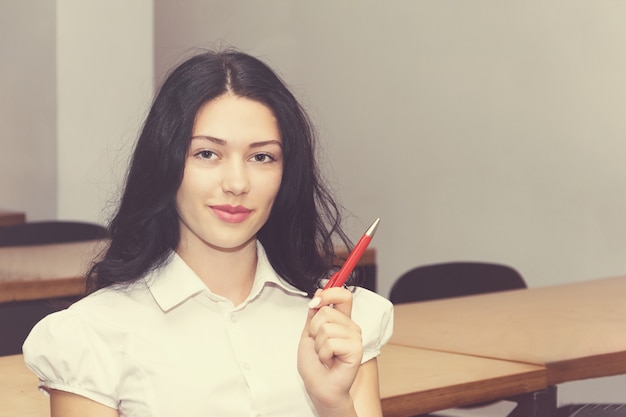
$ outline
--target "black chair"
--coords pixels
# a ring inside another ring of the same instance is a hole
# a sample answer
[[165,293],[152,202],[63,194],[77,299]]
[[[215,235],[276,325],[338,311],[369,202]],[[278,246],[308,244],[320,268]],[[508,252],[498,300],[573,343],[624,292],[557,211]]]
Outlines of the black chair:
[[419,266],[408,271],[398,278],[392,287],[389,299],[395,304],[447,298],[501,291],[526,288],[527,286],[521,274],[512,267],[500,264],[480,262],[451,262]]
[[[10,247],[76,242],[108,238],[109,234],[106,228],[97,224],[83,222],[65,221],[41,221],[0,227],[0,247]],[[70,298],[49,299],[26,301],[16,301],[0,303],[0,356],[22,353],[21,348],[26,337],[34,325],[45,316],[66,307],[79,297],[68,297]]]
[[0,247],[11,246],[23,246],[73,242],[103,239],[108,237],[108,231],[104,226],[93,223],[73,221],[38,221],[34,222],[28,222],[20,224],[0,227]]

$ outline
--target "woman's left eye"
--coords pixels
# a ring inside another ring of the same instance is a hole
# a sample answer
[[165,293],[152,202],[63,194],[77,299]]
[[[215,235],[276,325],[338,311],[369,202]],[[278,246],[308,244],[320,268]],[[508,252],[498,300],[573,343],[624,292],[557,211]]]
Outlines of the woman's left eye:
[[255,162],[263,163],[267,163],[275,161],[275,158],[268,154],[255,154],[251,159]]

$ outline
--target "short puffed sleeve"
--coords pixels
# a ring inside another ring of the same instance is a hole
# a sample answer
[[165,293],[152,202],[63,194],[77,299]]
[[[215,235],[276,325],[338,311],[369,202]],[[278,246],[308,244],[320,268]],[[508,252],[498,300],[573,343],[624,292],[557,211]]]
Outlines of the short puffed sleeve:
[[43,390],[56,389],[77,394],[113,408],[118,408],[118,398],[117,389],[120,379],[120,352],[113,346],[109,336],[100,328],[87,320],[75,310],[71,309],[50,314],[34,326],[23,346],[24,362],[39,377],[39,387]]
[[362,361],[363,363],[379,355],[383,346],[387,343],[393,332],[393,306],[391,302],[385,298],[375,293],[363,288],[355,288],[353,300],[352,318],[361,328],[364,351]]

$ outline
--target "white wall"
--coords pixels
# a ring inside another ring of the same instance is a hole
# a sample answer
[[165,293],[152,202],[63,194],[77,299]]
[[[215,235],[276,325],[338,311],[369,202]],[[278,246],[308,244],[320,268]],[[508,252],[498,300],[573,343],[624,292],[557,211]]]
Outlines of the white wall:
[[152,58],[158,79],[191,48],[224,42],[258,55],[280,70],[309,110],[318,127],[328,161],[327,171],[344,205],[354,214],[348,227],[355,239],[375,216],[384,219],[373,244],[379,251],[380,292],[386,295],[395,277],[414,265],[451,259],[480,259],[506,262],[518,267],[532,286],[625,273],[626,223],[621,219],[626,208],[624,155],[626,150],[626,85],[622,76],[626,67],[626,3],[607,0],[589,1],[575,0],[508,2],[481,0],[466,2],[442,0],[379,2],[289,2],[270,0],[262,3],[170,0],[107,1],[58,0],[53,8],[47,0],[0,2],[0,50],[5,58],[0,68],[0,207],[25,210],[31,219],[56,217],[101,220],[108,214],[107,208],[125,168],[127,154],[152,95]]
[[124,177],[128,156],[153,95],[153,4],[151,0],[89,0],[57,0],[57,98],[58,120],[57,126],[58,146],[58,218],[105,222],[115,206],[115,197]]
[[55,78],[56,70],[55,47],[55,4],[47,0],[1,0],[0,6],[0,208],[26,210],[29,219],[56,217],[57,194],[56,189],[56,137]]
[[[448,260],[484,260],[508,263],[518,268],[531,287],[626,273],[626,101],[626,2],[607,0],[562,0],[546,1],[454,0],[336,1],[296,2],[269,0],[263,2],[155,0],[155,68],[160,77],[192,47],[229,43],[261,57],[280,71],[304,103],[318,126],[328,160],[327,171],[344,205],[354,214],[349,229],[356,240],[374,218],[383,217],[373,245],[378,248],[380,293],[386,294],[396,277],[415,265]],[[626,378],[620,377],[603,384],[602,380],[562,387],[561,401],[608,400],[625,401]]]
[[604,0],[591,2],[578,0],[508,2],[481,0],[469,2],[439,0],[421,1],[300,2],[268,1],[262,3],[205,1],[183,2],[159,0],[155,2],[155,63],[159,78],[194,47],[230,44],[264,58],[281,72],[309,109],[320,131],[329,163],[327,170],[345,206],[354,214],[350,229],[355,238],[379,215],[383,220],[373,244],[379,251],[380,291],[386,295],[394,279],[413,265],[455,259],[491,260],[512,264],[522,272],[532,287],[626,273],[626,249],[626,163],[626,81],[626,3]]
[[0,69],[0,208],[25,211],[29,220],[54,219],[69,219],[105,222],[114,203],[114,198],[125,171],[128,154],[153,94],[153,0],[55,0],[2,0],[0,4],[0,51],[2,58]]

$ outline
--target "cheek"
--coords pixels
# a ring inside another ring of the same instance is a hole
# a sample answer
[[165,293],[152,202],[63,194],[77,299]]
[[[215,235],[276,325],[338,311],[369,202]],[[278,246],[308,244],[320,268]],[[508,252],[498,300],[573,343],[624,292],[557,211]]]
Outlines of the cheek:
[[271,198],[272,202],[274,201],[280,189],[282,180],[282,171],[281,173],[276,175],[272,180],[267,182],[267,194],[271,194]]
[[185,187],[184,188],[184,183],[181,183],[178,190],[176,194],[176,209],[179,215],[180,216],[184,216],[185,209],[184,209],[188,203],[188,199]]
[[190,182],[187,176],[185,176],[182,181],[177,191],[176,198],[177,206],[180,206],[179,207],[185,203],[188,199],[189,192],[190,186]]
[[207,189],[206,182],[201,180],[201,176],[197,175],[194,175],[193,170],[186,170],[182,181],[176,195],[176,203],[179,208],[188,204],[193,200],[197,200],[198,198],[202,197],[203,191]]
[[195,168],[192,166],[186,169],[181,183],[179,187],[178,194],[184,193],[188,197],[198,197],[209,193],[219,187],[219,181],[216,173],[201,169]]
[[255,180],[251,187],[254,197],[253,197],[257,204],[261,204],[269,209],[273,205],[281,185],[281,175],[270,175],[264,174],[261,179],[261,175],[257,180]]

